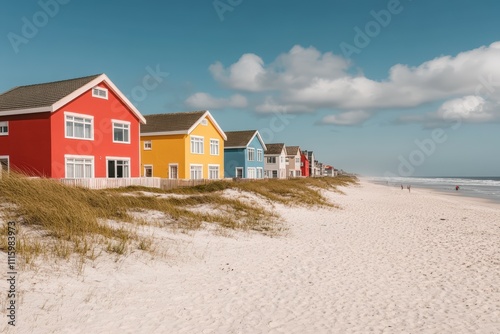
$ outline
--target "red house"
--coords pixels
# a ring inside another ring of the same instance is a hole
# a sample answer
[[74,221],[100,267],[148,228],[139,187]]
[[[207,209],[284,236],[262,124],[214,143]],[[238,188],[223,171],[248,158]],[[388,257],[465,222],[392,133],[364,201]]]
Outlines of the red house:
[[140,123],[145,124],[145,119],[133,105],[119,90],[104,73],[102,74],[68,80],[16,87],[0,95],[0,164],[5,171],[10,169],[38,176],[56,178],[123,178],[140,176]]
[[309,161],[307,155],[303,153],[301,153],[301,175],[305,177],[309,177],[310,176],[309,169]]

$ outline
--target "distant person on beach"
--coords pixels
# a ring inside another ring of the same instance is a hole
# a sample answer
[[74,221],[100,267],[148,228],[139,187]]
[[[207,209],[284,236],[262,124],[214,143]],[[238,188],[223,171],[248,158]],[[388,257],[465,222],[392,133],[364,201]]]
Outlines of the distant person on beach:
[[457,192],[460,188],[458,185],[457,185],[455,188]]
[[408,185],[407,188],[410,193],[411,190],[411,185]]
[[401,190],[405,189],[404,188],[402,184],[401,185]]

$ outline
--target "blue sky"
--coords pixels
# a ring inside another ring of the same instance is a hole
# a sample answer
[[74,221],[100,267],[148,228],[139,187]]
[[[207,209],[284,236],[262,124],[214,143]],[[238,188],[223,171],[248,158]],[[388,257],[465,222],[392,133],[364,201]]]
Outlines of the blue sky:
[[[184,0],[162,1],[105,1],[49,0],[1,3],[1,25],[0,92],[21,85],[66,79],[105,72],[143,114],[209,109],[224,130],[260,129],[267,142],[282,142],[315,151],[319,160],[353,172],[375,175],[430,176],[500,176],[500,26],[498,1],[450,1],[384,0],[290,1],[238,0],[203,1]],[[146,92],[142,80],[152,71],[157,73],[158,85]]]

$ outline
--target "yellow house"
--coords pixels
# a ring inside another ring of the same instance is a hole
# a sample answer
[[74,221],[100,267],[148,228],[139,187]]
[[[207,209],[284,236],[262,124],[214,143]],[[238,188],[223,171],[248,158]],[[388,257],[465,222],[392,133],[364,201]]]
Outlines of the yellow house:
[[142,175],[146,177],[157,177],[175,179],[219,179],[224,177],[224,141],[228,139],[209,111],[196,111],[194,112],[186,112],[166,114],[144,115],[147,123],[141,126],[141,151]]

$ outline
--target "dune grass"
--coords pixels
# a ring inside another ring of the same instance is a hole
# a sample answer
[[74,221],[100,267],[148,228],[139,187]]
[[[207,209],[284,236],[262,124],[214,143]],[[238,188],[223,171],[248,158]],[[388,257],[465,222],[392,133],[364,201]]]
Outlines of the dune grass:
[[[4,220],[16,220],[19,232],[17,250],[28,264],[41,255],[55,256],[61,258],[68,258],[75,253],[83,259],[94,259],[103,252],[124,255],[135,249],[139,251],[154,251],[153,241],[149,238],[141,236],[130,226],[142,223],[134,217],[134,212],[143,212],[154,211],[161,212],[165,218],[159,226],[183,231],[200,229],[206,224],[214,224],[218,229],[239,230],[253,230],[268,234],[278,234],[284,229],[278,222],[278,217],[266,208],[224,195],[223,190],[230,189],[254,193],[272,202],[306,205],[333,206],[321,193],[320,189],[334,189],[338,186],[353,183],[356,179],[343,177],[337,178],[275,180],[255,180],[251,182],[215,182],[200,186],[164,191],[157,189],[137,187],[103,190],[94,190],[66,186],[57,181],[49,179],[30,179],[12,172],[0,178],[0,203],[8,203],[8,208],[3,210]],[[6,237],[0,239],[0,251],[6,251]],[[6,236],[6,228],[0,225],[0,233]],[[110,220],[119,224],[108,224]]]
[[342,186],[346,186],[357,183],[357,178],[350,176],[340,176],[336,177],[306,178],[280,179],[268,179],[232,182],[220,181],[198,186],[185,188],[179,188],[169,191],[172,193],[183,194],[212,193],[222,191],[226,189],[233,189],[255,193],[270,201],[291,205],[322,206],[327,206],[331,207],[336,205],[331,203],[322,195],[321,190],[333,190],[338,191],[337,187]]

